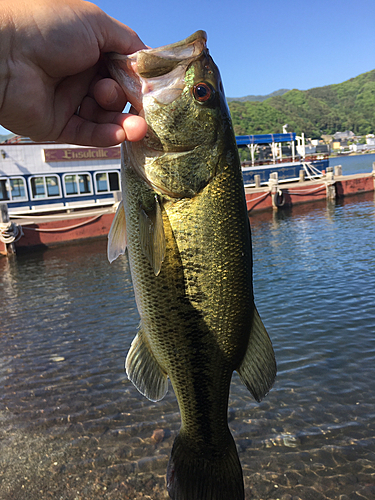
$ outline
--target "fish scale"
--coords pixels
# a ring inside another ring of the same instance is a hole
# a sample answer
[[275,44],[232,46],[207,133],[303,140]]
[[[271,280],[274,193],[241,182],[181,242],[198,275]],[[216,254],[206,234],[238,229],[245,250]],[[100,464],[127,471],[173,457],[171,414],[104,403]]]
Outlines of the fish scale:
[[255,308],[253,295],[251,239],[238,152],[219,73],[205,46],[205,32],[198,32],[184,41],[161,48],[142,51],[122,59],[117,55],[109,63],[110,72],[125,89],[130,77],[139,85],[138,102],[143,103],[143,112],[149,127],[149,134],[139,143],[124,143],[122,150],[122,181],[123,201],[120,205],[109,236],[109,256],[111,261],[127,248],[136,300],[141,319],[140,327],[126,359],[127,374],[139,391],[151,400],[157,401],[167,393],[169,377],[174,389],[181,413],[181,427],[173,445],[167,472],[167,489],[172,500],[244,500],[242,472],[235,444],[228,427],[227,414],[230,384],[233,371],[237,370],[241,379],[258,401],[269,391],[275,377],[276,366],[271,342]]

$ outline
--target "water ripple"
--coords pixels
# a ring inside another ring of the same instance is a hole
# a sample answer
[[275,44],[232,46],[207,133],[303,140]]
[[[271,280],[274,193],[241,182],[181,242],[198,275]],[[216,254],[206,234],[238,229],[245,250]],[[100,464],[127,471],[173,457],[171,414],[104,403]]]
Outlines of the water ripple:
[[[166,498],[164,475],[172,443],[181,423],[172,387],[162,402],[152,404],[136,391],[124,375],[124,359],[139,323],[126,259],[120,259],[110,266],[105,258],[105,242],[97,242],[18,257],[15,261],[0,260],[1,283],[0,424],[2,484],[0,498],[6,500],[84,499]],[[235,373],[230,394],[229,424],[237,443],[244,471],[246,499],[375,499],[375,403],[373,383],[375,372],[375,285],[375,211],[373,198],[369,198],[333,205],[320,205],[252,217],[254,256],[254,283],[257,306],[273,341],[278,362],[278,376],[274,387],[262,404],[255,403]],[[161,441],[153,439],[154,431],[162,428]]]

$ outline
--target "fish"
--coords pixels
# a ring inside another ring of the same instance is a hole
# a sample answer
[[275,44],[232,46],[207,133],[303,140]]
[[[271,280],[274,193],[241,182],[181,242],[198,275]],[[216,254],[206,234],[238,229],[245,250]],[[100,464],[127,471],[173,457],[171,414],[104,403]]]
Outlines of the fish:
[[119,206],[108,237],[108,259],[112,261],[127,251],[137,307],[140,315],[140,325],[126,358],[125,366],[127,375],[138,391],[152,401],[160,401],[167,394],[169,379],[174,389],[181,415],[181,426],[173,444],[166,474],[167,491],[172,500],[244,500],[243,474],[235,443],[228,426],[228,400],[232,375],[235,370],[257,402],[270,391],[276,376],[276,361],[271,341],[254,304],[251,233],[245,198],[240,162],[232,124],[219,71],[208,51],[206,32],[198,31],[182,41],[154,49],[144,49],[130,55],[109,54],[107,63],[111,76],[120,84],[132,103],[135,112],[144,117],[149,128],[142,141],[122,143],[121,164],[122,201]]

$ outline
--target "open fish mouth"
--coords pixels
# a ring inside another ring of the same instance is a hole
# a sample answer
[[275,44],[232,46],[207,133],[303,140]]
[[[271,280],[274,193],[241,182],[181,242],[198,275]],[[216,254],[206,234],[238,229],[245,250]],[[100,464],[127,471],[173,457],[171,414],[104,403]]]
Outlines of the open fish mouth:
[[186,69],[194,60],[198,59],[206,48],[207,35],[204,31],[200,30],[184,40],[154,49],[144,49],[127,56],[115,53],[108,54],[107,64],[111,73],[122,87],[137,112],[142,115],[144,99],[152,99],[161,104],[168,104],[174,101],[182,92],[185,86],[184,80]]
[[[208,57],[208,50],[206,46],[207,34],[202,30],[181,41],[153,49],[143,49],[130,55],[124,55],[113,53],[108,55],[107,64],[112,77],[120,84],[132,105],[132,113],[136,113],[145,118],[148,125],[148,132],[142,141],[142,149],[144,156],[152,158],[194,154],[199,148],[199,140],[190,133],[189,137],[181,133],[176,136],[176,131],[186,125],[180,123],[168,122],[166,114],[175,113],[174,106],[180,96],[186,92],[186,87],[191,87],[191,82],[186,77],[188,69],[202,59],[206,61]],[[186,111],[184,105],[181,106],[181,115]],[[138,146],[134,145],[134,149],[138,149]],[[168,123],[167,127],[163,123]]]

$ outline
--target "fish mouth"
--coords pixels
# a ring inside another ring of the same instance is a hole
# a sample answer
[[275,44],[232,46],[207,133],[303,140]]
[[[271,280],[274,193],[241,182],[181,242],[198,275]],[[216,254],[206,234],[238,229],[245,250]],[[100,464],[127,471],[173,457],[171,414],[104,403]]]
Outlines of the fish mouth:
[[115,53],[107,54],[107,65],[111,75],[121,86],[132,105],[138,113],[142,115],[144,99],[151,98],[162,104],[168,104],[174,101],[182,92],[185,87],[184,79],[187,67],[201,56],[206,47],[207,35],[205,31],[199,30],[189,37],[181,41],[153,49],[143,49],[127,56]]
[[184,40],[154,49],[145,49],[138,51],[137,64],[137,70],[140,77],[145,78],[153,78],[165,75],[171,72],[180,64],[187,60],[199,57],[206,46],[207,34],[203,30],[199,30]]

